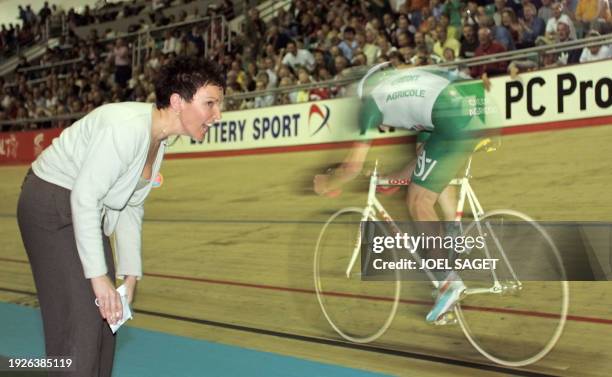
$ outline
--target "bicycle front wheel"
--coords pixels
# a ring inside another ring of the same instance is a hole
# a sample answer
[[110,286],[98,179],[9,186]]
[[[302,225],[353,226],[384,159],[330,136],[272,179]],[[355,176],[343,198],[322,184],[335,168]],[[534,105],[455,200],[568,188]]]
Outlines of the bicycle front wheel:
[[569,288],[563,262],[555,243],[543,227],[524,214],[510,210],[500,210],[485,214],[480,221],[470,224],[465,231],[465,236],[484,236],[485,246],[458,257],[473,262],[479,259],[498,259],[495,273],[480,271],[464,272],[460,273],[467,287],[466,296],[455,309],[461,328],[472,345],[483,355],[492,361],[506,366],[519,367],[537,362],[551,351],[561,336],[566,321],[569,305]]
[[[347,276],[347,270],[355,248],[359,248],[361,240],[361,228],[362,210],[358,208],[345,208],[332,215],[322,228],[316,246],[314,260],[314,280],[317,298],[325,318],[336,332],[345,339],[353,342],[362,343],[372,342],[384,334],[390,326],[397,310],[400,296],[400,282],[397,277],[392,281],[361,281],[361,255],[358,255],[354,267]],[[377,231],[384,232],[377,224]]]

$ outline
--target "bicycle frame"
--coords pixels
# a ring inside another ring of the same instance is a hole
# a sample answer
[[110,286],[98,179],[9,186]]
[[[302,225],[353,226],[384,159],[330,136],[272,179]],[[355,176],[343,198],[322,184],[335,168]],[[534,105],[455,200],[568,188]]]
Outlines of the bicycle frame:
[[[376,161],[375,166],[370,178],[367,201],[362,214],[361,221],[362,223],[369,220],[378,221],[379,218],[387,222],[395,233],[401,233],[400,229],[381,203],[376,196],[376,186],[381,185],[407,186],[410,182],[406,180],[392,180],[378,176],[378,161]],[[453,179],[448,185],[460,187],[458,202],[456,212],[455,221],[462,221],[466,199],[477,225],[479,233],[483,235],[483,230],[479,220],[483,217],[485,212],[477,198],[475,193],[469,182],[472,159],[471,156],[468,161],[462,177]],[[467,295],[487,293],[502,293],[504,288],[497,276],[496,272],[492,269],[493,286],[489,288],[467,288],[464,294]],[[498,249],[516,282],[515,287],[520,289],[521,284],[517,277],[506,256],[500,243],[489,224],[487,224],[488,229],[492,237],[495,244]],[[350,261],[345,274],[349,278],[359,255],[361,244],[361,228],[360,226],[359,236],[354,247]],[[427,276],[437,289],[439,283],[430,270],[424,270]],[[417,253],[411,253],[412,258],[420,265],[422,260]],[[487,258],[492,258],[488,247],[485,242],[485,254]]]

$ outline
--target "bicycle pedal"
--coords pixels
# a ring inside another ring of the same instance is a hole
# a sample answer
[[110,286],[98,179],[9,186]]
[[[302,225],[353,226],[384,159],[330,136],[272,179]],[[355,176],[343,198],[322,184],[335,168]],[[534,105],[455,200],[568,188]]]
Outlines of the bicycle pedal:
[[434,325],[439,326],[443,326],[456,325],[458,322],[456,315],[451,311],[444,313],[437,321],[433,322]]

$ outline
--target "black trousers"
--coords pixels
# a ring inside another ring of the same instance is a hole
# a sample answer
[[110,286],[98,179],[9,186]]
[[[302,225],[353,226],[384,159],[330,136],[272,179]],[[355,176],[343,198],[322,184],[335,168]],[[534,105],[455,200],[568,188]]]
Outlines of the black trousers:
[[[30,170],[24,180],[18,204],[17,217],[22,238],[30,263],[38,295],[43,323],[47,357],[71,357],[76,368],[72,371],[49,373],[55,376],[111,376],[115,346],[115,338],[106,321],[102,318],[94,301],[95,297],[90,281],[85,278],[80,259],[77,251],[72,222],[69,190],[42,180]],[[115,270],[109,237],[103,236],[104,250],[109,276],[114,282]]]

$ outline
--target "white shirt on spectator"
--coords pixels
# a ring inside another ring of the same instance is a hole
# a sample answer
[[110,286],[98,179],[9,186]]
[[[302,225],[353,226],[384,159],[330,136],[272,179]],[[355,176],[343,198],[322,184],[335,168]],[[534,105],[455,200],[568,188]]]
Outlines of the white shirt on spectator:
[[8,95],[4,95],[1,102],[0,103],[1,104],[3,108],[7,109],[12,103],[14,99],[12,96]]
[[131,58],[129,54],[129,50],[127,46],[117,46],[113,48],[113,50],[112,55],[114,59],[114,62],[115,66],[127,66],[131,64]]
[[268,77],[268,83],[267,88],[276,88],[278,83],[278,77],[274,70],[270,69],[266,69],[266,71],[265,71]]
[[580,63],[585,62],[601,60],[607,59],[612,57],[612,51],[609,47],[604,45],[605,46],[601,46],[597,54],[592,54],[591,50],[587,47],[583,48],[582,53],[580,57]]
[[174,37],[170,37],[172,38],[166,39],[165,38],[163,46],[162,50],[162,53],[167,54],[171,53],[176,52],[177,48],[177,39]]
[[273,105],[275,99],[274,95],[269,94],[267,95],[255,97],[254,102],[254,108],[258,108],[269,107]]
[[315,62],[314,57],[308,50],[304,49],[297,49],[297,55],[293,55],[292,53],[286,53],[282,60],[282,64],[288,65],[295,69],[299,66],[305,66],[310,72],[314,68]]
[[561,14],[558,20],[554,17],[551,17],[548,21],[546,27],[546,31],[545,29],[546,34],[553,33],[557,33],[557,29],[559,22],[563,22],[570,26],[570,39],[575,40],[576,38],[576,33],[574,25],[572,21],[567,14]]
[[160,60],[156,57],[151,59],[147,62],[147,65],[151,68],[155,70],[159,69],[161,64]]
[[56,106],[57,104],[57,97],[53,96],[53,97],[45,99],[45,108],[50,109]]

